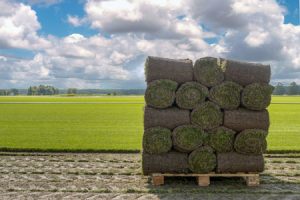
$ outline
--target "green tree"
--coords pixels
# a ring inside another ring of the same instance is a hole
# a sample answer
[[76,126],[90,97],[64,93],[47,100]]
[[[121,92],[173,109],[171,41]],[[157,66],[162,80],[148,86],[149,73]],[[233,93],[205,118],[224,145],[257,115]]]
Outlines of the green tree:
[[67,90],[67,94],[77,94],[77,89],[75,88],[70,88]]
[[299,94],[300,90],[299,91],[299,87],[296,82],[292,82],[288,87],[288,94],[291,95],[295,95]]
[[277,86],[276,84],[275,89],[273,93],[276,95],[281,95],[286,94],[286,90],[284,85],[283,84],[279,82],[278,84],[277,82]]

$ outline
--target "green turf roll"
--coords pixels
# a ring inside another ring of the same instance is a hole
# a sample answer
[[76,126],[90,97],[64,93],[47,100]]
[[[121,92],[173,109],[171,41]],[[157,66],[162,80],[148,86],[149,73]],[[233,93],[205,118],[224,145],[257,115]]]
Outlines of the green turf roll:
[[234,140],[235,136],[235,131],[225,127],[219,127],[214,129],[209,132],[209,145],[218,153],[229,152],[233,151]]
[[208,146],[204,146],[195,150],[189,155],[188,160],[189,169],[193,172],[196,173],[207,173],[212,171],[215,169],[217,161],[216,160],[216,156],[212,148]]
[[145,152],[152,154],[158,154],[165,153],[171,150],[172,146],[172,140],[171,136],[172,134],[170,130],[166,128],[160,127],[153,127],[155,128],[150,128],[145,130],[144,132],[143,141],[143,148]]
[[209,99],[219,105],[221,108],[230,110],[238,108],[240,104],[240,94],[242,90],[242,86],[241,86],[236,83],[230,81],[226,81],[222,83],[211,88],[210,91],[209,95]]
[[266,140],[267,132],[263,130],[259,129],[247,129],[238,134],[235,140],[234,146],[235,150],[239,153],[253,155],[257,155],[261,154],[265,152],[267,147],[267,142]]
[[177,82],[169,80],[161,79],[163,80],[157,80],[150,83],[147,88],[145,94],[145,100],[147,105],[157,108],[165,108],[170,107],[174,103],[175,97],[175,92],[177,88],[178,84]]
[[222,70],[221,64],[219,63],[217,58],[211,57],[205,57],[197,60],[196,61],[194,67],[194,76],[195,80],[208,87],[214,86],[220,83],[224,80],[224,74]]
[[205,100],[208,95],[208,89],[204,86],[199,83],[195,82],[187,82],[180,86],[176,93],[176,102],[179,107],[185,109],[192,109],[194,108],[201,103],[205,101]]
[[242,100],[241,98],[242,105],[249,109],[254,110],[262,110],[266,108],[270,105],[271,101],[271,95],[274,89],[274,87],[268,84],[260,83],[252,83],[254,84],[247,85],[244,89],[242,93]]
[[201,128],[206,129],[211,129],[217,127],[223,123],[223,114],[219,107],[215,103],[209,102],[208,101],[201,104],[194,109],[193,110],[191,114],[191,120],[192,124],[199,125]]
[[179,151],[184,152],[190,152],[194,150],[203,145],[207,137],[208,136],[206,132],[199,127],[195,125],[184,125],[178,127],[173,130],[172,135],[172,139],[174,148]]

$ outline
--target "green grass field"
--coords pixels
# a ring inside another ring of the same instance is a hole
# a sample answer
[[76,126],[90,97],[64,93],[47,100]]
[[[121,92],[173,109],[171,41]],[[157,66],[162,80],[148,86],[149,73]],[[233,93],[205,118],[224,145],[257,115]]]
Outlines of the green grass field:
[[[141,148],[141,144],[143,129],[143,96],[89,97],[61,97],[0,97],[0,149],[21,150],[52,150],[61,151],[65,150],[98,151],[102,151],[119,150],[124,151],[138,150]],[[293,97],[289,96],[286,97],[274,96],[272,100],[273,103],[269,108],[271,120],[270,132],[268,138],[268,146],[269,150],[289,150],[300,151],[300,96]],[[30,104],[30,102],[45,102],[42,104]],[[58,104],[62,102],[65,104]]]

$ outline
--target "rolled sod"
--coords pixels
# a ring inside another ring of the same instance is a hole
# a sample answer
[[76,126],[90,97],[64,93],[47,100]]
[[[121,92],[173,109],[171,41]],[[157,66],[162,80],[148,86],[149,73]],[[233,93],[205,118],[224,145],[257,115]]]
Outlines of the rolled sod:
[[158,127],[153,127],[155,128],[150,128],[145,130],[144,132],[143,141],[143,150],[148,153],[153,154],[158,154],[165,153],[171,150],[172,146],[172,141],[171,134],[172,134],[170,130],[166,128]]
[[226,81],[222,83],[211,88],[210,91],[209,95],[209,99],[219,105],[221,108],[226,109],[235,109],[239,107],[240,103],[240,94],[242,90],[242,86],[241,86],[236,83],[230,81]]
[[224,113],[224,126],[225,126],[236,131],[241,131],[245,129],[255,129],[255,128],[259,129],[268,130],[269,128],[270,123],[269,118],[269,114],[267,110],[258,111],[254,111],[241,108],[237,110],[225,110]]
[[228,128],[224,127],[219,127],[209,131],[209,144],[217,153],[230,152],[234,150],[234,142],[235,134],[236,132]]
[[187,59],[172,59],[156,57],[149,56],[146,61],[145,66],[145,70],[146,82],[149,83],[155,80],[163,79],[167,79],[175,81],[180,84],[186,82],[192,81],[193,79],[193,64],[191,60]]
[[258,83],[254,83],[249,85],[248,85],[243,89],[241,101],[243,106],[244,106],[249,109],[254,110],[262,110],[266,108],[270,105],[271,101],[271,95],[274,89],[274,87],[268,84]]
[[204,132],[204,130],[197,126],[193,125],[185,125],[177,127],[173,130],[172,135],[172,139],[174,148],[179,151],[184,152],[190,152],[194,150],[203,145],[208,136],[206,132]]
[[153,154],[149,154],[145,152],[143,152],[142,157],[142,167],[143,173],[144,175],[148,175],[154,173],[186,173],[189,171],[188,166],[188,154],[186,153],[177,152],[173,151],[170,151],[170,152],[162,154],[155,155]]
[[249,84],[257,82],[260,83],[268,83],[270,82],[270,78],[271,72],[270,65],[266,65],[255,63],[242,62],[238,61],[231,60],[221,59],[225,64],[223,68],[225,76],[225,80],[228,81],[232,81],[237,83],[243,86],[245,86]]
[[197,173],[206,173],[210,172],[214,170],[216,166],[216,156],[212,148],[208,146],[203,146],[205,147],[201,147],[195,150],[189,155],[188,160],[189,168],[192,172]]
[[205,57],[197,60],[196,61],[194,65],[194,76],[195,80],[208,87],[214,86],[220,83],[224,80],[224,74],[220,65],[217,58],[211,57]]
[[249,155],[241,154],[234,152],[229,152],[227,153],[218,153],[217,156],[217,167],[216,171],[219,173],[228,173],[247,172],[262,172],[264,169],[264,160],[263,155]]
[[187,110],[179,109],[175,107],[164,109],[157,109],[146,106],[144,109],[144,128],[146,129],[159,126],[167,128],[172,130],[178,126],[191,123],[190,122],[190,114],[189,110]]
[[238,134],[236,137],[234,145],[236,152],[244,154],[251,154],[256,155],[263,154],[266,150],[267,146],[266,135],[267,137],[267,132],[263,130],[259,129],[246,129]]
[[223,123],[223,114],[219,107],[215,103],[209,102],[208,101],[201,104],[194,109],[193,110],[191,114],[191,123],[199,126],[204,129],[211,129],[217,127]]
[[152,82],[151,82],[148,86],[145,93],[145,100],[147,105],[157,108],[165,108],[170,107],[174,103],[175,97],[175,92],[178,86],[177,82],[169,80],[157,80]]
[[180,86],[176,93],[176,103],[178,106],[179,107],[185,109],[192,109],[194,108],[201,103],[205,101],[205,100],[208,95],[208,89],[204,86],[199,83],[195,82],[187,82]]

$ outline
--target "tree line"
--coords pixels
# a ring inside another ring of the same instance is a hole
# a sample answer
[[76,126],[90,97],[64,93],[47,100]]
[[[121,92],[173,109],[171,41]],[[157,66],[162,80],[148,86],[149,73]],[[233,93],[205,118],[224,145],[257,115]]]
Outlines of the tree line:
[[[78,94],[85,95],[120,95],[142,95],[145,93],[145,89],[123,89],[125,90],[117,89],[79,89],[73,88],[63,89],[59,89],[52,86],[46,85],[41,85],[37,86],[30,86],[27,90],[23,89],[14,89],[16,88],[8,89],[0,89],[0,96],[24,95],[52,95],[63,94],[74,95]],[[277,83],[273,92],[274,95],[300,95],[300,86],[295,82],[293,82],[288,85],[285,85],[281,83]]]
[[300,85],[296,85],[298,84],[295,82],[293,82],[288,85],[287,86],[282,84],[283,83],[277,83],[273,92],[274,95],[300,95]]

